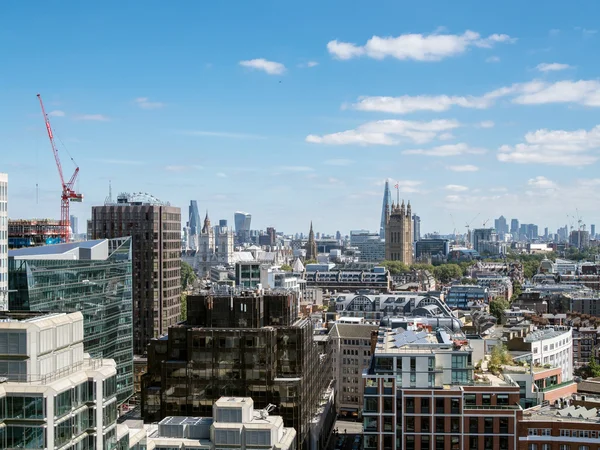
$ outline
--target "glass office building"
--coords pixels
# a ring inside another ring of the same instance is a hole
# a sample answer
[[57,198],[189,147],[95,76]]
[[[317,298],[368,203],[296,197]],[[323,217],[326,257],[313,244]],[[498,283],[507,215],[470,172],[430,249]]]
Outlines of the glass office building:
[[14,311],[62,312],[81,311],[84,317],[84,350],[94,358],[115,359],[117,366],[117,396],[120,404],[133,394],[133,355],[131,265],[131,238],[116,238],[10,250],[9,255],[9,290],[9,310]]

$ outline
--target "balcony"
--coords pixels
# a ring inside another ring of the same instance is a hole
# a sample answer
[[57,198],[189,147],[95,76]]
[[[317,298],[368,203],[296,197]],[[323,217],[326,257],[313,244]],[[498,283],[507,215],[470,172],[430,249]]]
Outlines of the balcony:
[[520,405],[469,405],[466,404],[463,406],[463,410],[516,410],[521,409]]
[[540,391],[544,393],[567,386],[574,384],[575,382],[571,380],[572,381],[568,381],[557,384],[540,389]]

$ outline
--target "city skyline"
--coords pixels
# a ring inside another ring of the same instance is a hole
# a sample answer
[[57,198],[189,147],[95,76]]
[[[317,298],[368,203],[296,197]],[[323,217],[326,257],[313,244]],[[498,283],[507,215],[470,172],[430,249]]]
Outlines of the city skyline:
[[586,0],[585,7],[568,9],[562,2],[550,2],[542,20],[526,26],[509,18],[540,11],[535,5],[512,1],[483,8],[473,1],[468,15],[441,1],[425,13],[388,2],[376,11],[368,3],[340,13],[340,4],[303,3],[298,9],[268,1],[266,8],[242,5],[235,9],[182,1],[176,9],[156,2],[144,11],[111,3],[79,9],[65,4],[54,7],[37,1],[34,9],[16,3],[6,6],[1,21],[4,67],[0,92],[5,107],[0,113],[0,135],[3,148],[10,149],[0,170],[10,174],[10,218],[59,217],[59,182],[35,94],[43,93],[66,171],[70,154],[81,168],[79,186],[85,203],[72,206],[72,214],[85,223],[93,206],[102,205],[111,179],[117,191],[146,191],[183,209],[194,198],[215,217],[231,219],[235,210],[251,210],[256,230],[273,225],[284,232],[297,232],[312,219],[317,230],[378,230],[382,186],[386,178],[398,183],[401,197],[410,198],[422,221],[422,234],[453,229],[451,213],[459,231],[478,212],[482,222],[502,215],[556,230],[577,207],[586,224],[599,222],[589,195],[600,183],[595,171],[600,133],[594,109],[600,105],[599,65],[588,56],[597,52],[600,42],[593,18],[600,12],[600,5]]

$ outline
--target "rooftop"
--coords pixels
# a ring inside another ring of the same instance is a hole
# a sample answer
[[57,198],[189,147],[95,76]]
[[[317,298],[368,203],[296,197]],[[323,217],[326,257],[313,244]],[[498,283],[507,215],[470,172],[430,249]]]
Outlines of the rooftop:
[[553,406],[545,406],[529,409],[523,413],[523,421],[538,421],[561,422],[567,422],[600,423],[600,418],[598,409],[594,408],[589,409],[584,407],[571,405],[563,408],[557,408]]
[[547,328],[539,329],[529,334],[522,340],[528,343],[535,342],[543,340],[550,339],[557,337],[566,333],[571,333],[570,327],[551,327]]

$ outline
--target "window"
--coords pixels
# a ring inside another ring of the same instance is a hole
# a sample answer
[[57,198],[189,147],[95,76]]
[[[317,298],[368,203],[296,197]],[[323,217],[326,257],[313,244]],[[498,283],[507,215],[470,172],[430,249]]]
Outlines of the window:
[[436,436],[436,450],[445,450],[445,440],[444,436]]
[[[562,444],[559,446],[559,450],[570,450],[570,445],[566,444]],[[535,450],[537,450],[536,448]]]
[[484,420],[484,432],[487,433],[493,433],[493,418],[487,417],[485,417]]
[[421,413],[424,414],[429,414],[430,412],[430,399],[428,398],[421,398]]
[[421,432],[424,433],[428,433],[431,431],[430,422],[430,417],[424,416],[422,417],[421,418]]
[[479,446],[478,440],[480,439],[476,436],[470,436],[469,439],[469,450],[478,450]]
[[415,407],[415,399],[411,397],[407,397],[409,398],[406,398],[406,413],[414,413]]
[[528,446],[528,450],[538,450],[538,448],[537,444],[533,443],[530,443]]
[[442,417],[439,416],[435,417],[435,429],[436,433],[444,433],[445,431],[445,417]]
[[491,405],[491,395],[489,394],[483,394],[482,397],[482,405]]
[[436,414],[444,414],[445,412],[444,408],[445,409],[444,405],[445,399],[443,398],[436,398]]
[[541,430],[541,435],[544,436],[551,436],[551,429],[548,429],[546,428]]
[[500,450],[508,450],[509,446],[509,438],[506,436],[503,436],[499,437],[499,444]]
[[378,398],[376,397],[365,397],[364,404],[364,412],[372,412],[377,413],[378,411]]
[[464,397],[464,402],[465,406],[471,406],[476,405],[476,394],[465,394]]
[[421,450],[429,450],[430,448],[430,436],[422,435],[421,438]]
[[415,450],[415,439],[414,435],[410,436],[406,436],[405,439],[405,449],[408,450]]
[[580,445],[579,448],[579,450],[589,450],[589,446],[585,445]]
[[393,398],[389,397],[385,397],[384,399],[383,397],[383,412],[386,413],[393,413]]
[[459,417],[452,417],[450,418],[451,428],[451,432],[454,433],[459,433],[460,431],[460,424],[461,418]]
[[408,432],[414,432],[415,430],[415,417],[411,416],[407,416],[405,420],[405,431]]
[[469,433],[478,433],[478,425],[479,419],[476,417],[470,417],[469,420]]
[[499,394],[496,396],[497,402],[496,400],[497,405],[508,405],[509,403],[509,398],[508,394]]
[[503,434],[505,434],[509,433],[509,419],[505,417],[501,417],[499,420],[499,432]]
[[451,414],[460,414],[460,399],[458,398],[452,398],[451,401]]

